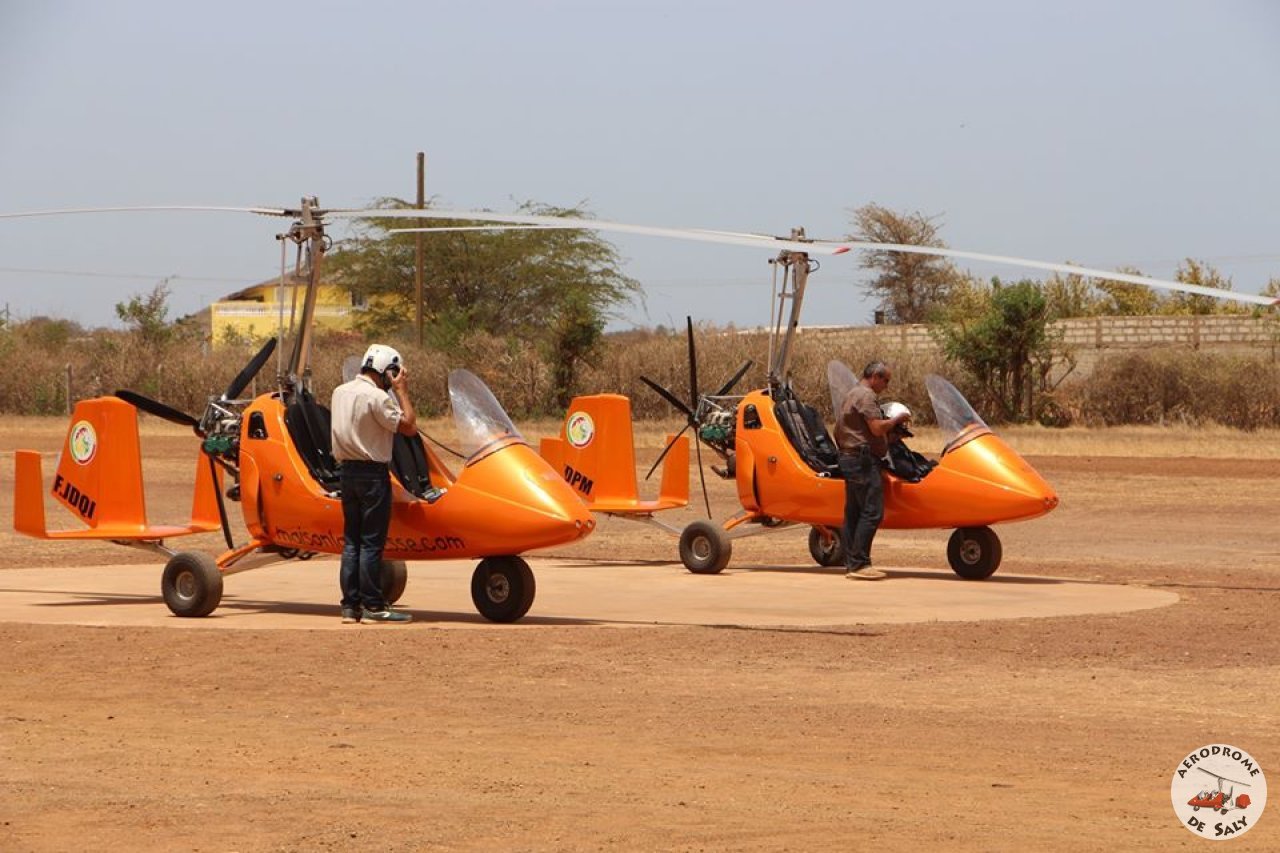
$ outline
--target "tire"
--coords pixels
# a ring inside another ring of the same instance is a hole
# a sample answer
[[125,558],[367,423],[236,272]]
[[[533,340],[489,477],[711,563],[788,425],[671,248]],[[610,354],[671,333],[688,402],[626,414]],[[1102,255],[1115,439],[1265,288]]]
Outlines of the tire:
[[992,575],[999,567],[1002,557],[1002,548],[998,536],[988,526],[974,528],[960,528],[954,531],[949,541],[947,551],[948,560],[953,571],[962,578],[969,580],[983,580]]
[[381,588],[385,602],[389,605],[393,604],[401,598],[405,590],[407,582],[407,567],[404,561],[398,560],[383,560],[381,566]]
[[161,589],[165,603],[173,614],[180,617],[205,617],[219,605],[223,590],[223,577],[212,556],[199,552],[178,552],[167,562],[162,577]]
[[534,601],[536,590],[534,575],[526,562],[516,555],[483,558],[473,573],[471,588],[473,603],[480,614],[491,621],[501,623],[515,622],[526,614]]
[[[818,565],[828,567],[840,566],[844,564],[844,548],[840,532],[815,526],[811,528],[809,536],[809,551],[812,557]],[[824,530],[829,538],[824,539]]]
[[722,527],[708,521],[700,520],[688,525],[681,534],[679,542],[679,551],[682,562],[689,571],[696,574],[718,574],[728,565],[732,551],[732,544]]

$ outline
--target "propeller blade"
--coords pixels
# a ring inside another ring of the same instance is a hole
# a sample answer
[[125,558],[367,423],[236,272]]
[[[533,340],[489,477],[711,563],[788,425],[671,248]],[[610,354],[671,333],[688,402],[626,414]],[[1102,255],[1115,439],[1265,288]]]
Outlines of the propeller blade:
[[727,395],[743,377],[753,364],[753,360],[746,360],[735,373],[713,396],[718,397]]
[[668,390],[643,375],[638,378],[661,396],[675,408],[686,416],[690,424],[696,423],[696,418],[694,412],[682,401]]
[[218,485],[216,460],[212,454],[204,453],[209,462],[212,487],[214,491],[221,525],[225,541],[229,550],[234,550],[234,543],[229,524],[222,492]]
[[164,404],[128,390],[116,390],[115,396],[133,405],[138,409],[176,424],[190,427],[195,431],[199,426],[199,420],[185,413],[170,407]]
[[687,316],[687,332],[690,380],[690,404],[696,411],[700,400],[698,393],[696,352],[694,338],[693,326],[691,316]]
[[700,450],[701,442],[695,434],[695,446],[699,476],[708,519],[712,517],[702,460]]
[[648,480],[664,459],[668,453],[681,436],[692,426],[692,423],[688,423],[681,429],[663,449],[645,476],[645,479]]
[[271,338],[229,385],[222,397],[223,400],[232,400],[237,398],[249,384],[272,354],[277,344],[277,338]]

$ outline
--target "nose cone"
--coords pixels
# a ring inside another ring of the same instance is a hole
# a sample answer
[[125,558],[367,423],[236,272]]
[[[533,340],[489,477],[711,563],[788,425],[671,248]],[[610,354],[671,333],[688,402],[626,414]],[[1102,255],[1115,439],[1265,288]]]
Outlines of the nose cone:
[[456,490],[467,495],[486,524],[493,547],[482,546],[481,551],[493,554],[512,554],[574,541],[587,535],[594,529],[595,522],[586,506],[553,468],[525,444],[512,444],[470,464],[462,470],[450,492]]
[[980,436],[949,452],[942,460],[943,466],[965,478],[965,486],[967,510],[987,524],[996,522],[1034,518],[1052,511],[1060,503],[1056,493],[1031,465],[993,433]]

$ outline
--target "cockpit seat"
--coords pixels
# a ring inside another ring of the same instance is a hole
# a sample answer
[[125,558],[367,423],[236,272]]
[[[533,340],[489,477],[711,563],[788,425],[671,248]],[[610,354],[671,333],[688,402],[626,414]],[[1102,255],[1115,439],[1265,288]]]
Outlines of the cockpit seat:
[[292,395],[286,407],[285,422],[295,448],[306,464],[310,473],[328,493],[337,493],[340,486],[339,464],[332,454],[330,428],[331,421],[329,409],[316,402],[310,391],[303,390]]
[[778,402],[775,407],[775,413],[785,435],[809,467],[822,476],[839,477],[838,452],[825,424],[815,408],[791,397]]

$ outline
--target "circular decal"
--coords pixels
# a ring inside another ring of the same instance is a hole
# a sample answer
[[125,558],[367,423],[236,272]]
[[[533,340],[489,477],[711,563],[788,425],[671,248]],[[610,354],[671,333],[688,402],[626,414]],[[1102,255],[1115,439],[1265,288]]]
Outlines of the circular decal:
[[69,435],[69,446],[72,457],[76,463],[83,465],[87,464],[94,458],[98,445],[96,433],[92,424],[83,420],[74,424]]
[[1258,821],[1266,804],[1267,788],[1262,768],[1248,753],[1234,746],[1219,743],[1204,746],[1189,753],[1177,765],[1171,782],[1171,799],[1174,810],[1183,826],[1198,837],[1213,840],[1230,840],[1248,832]]
[[590,444],[594,436],[595,428],[593,420],[589,414],[579,411],[571,414],[567,420],[565,429],[568,442],[574,447],[578,449],[584,448]]

